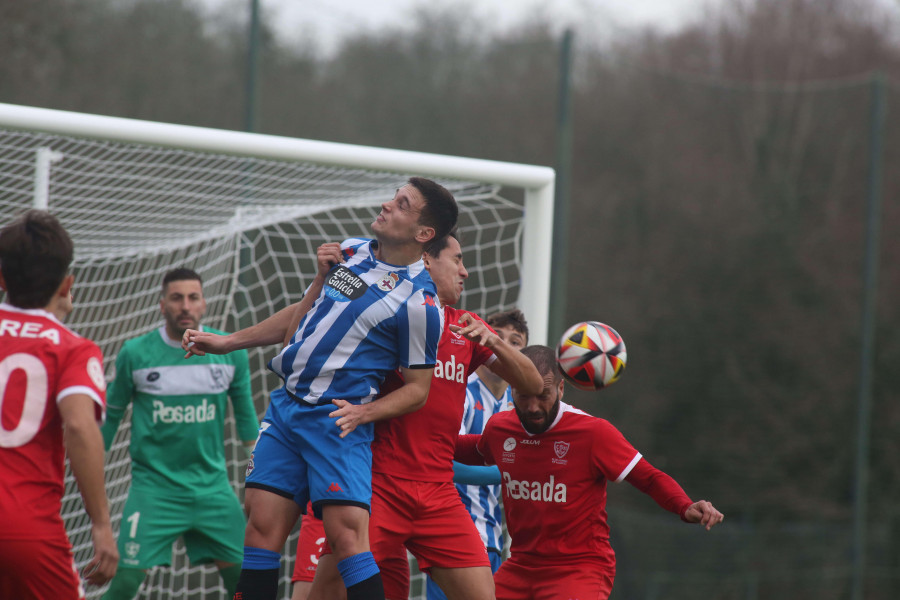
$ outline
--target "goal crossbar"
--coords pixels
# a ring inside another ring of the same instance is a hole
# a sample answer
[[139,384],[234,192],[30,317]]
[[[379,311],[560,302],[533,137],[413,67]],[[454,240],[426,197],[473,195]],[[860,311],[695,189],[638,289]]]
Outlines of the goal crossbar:
[[248,155],[268,159],[298,161],[344,167],[459,179],[518,187],[524,191],[524,242],[521,251],[521,263],[528,266],[527,275],[523,274],[517,304],[528,317],[532,343],[546,343],[549,309],[552,230],[555,172],[549,167],[303,139],[154,122],[0,103],[0,127],[112,141],[137,143],[176,149],[238,155]]

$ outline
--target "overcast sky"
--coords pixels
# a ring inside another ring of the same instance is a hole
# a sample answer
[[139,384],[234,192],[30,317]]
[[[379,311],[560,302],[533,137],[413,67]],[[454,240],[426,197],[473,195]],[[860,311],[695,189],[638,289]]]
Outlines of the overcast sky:
[[[362,32],[401,27],[410,21],[419,7],[454,8],[474,16],[489,30],[504,30],[540,15],[559,30],[574,24],[582,36],[587,32],[602,36],[612,30],[640,26],[649,26],[668,32],[684,24],[713,13],[720,7],[739,0],[258,0],[283,42],[290,44],[313,41],[326,53],[334,49],[342,37]],[[219,10],[224,8],[248,14],[252,0],[193,0],[201,5]],[[888,14],[900,18],[900,0],[857,0],[862,5],[886,9]]]
[[[344,35],[403,25],[404,21],[409,21],[416,8],[423,6],[456,7],[479,18],[487,28],[500,29],[511,27],[536,15],[543,15],[554,25],[561,29],[568,25],[594,22],[604,26],[616,25],[623,26],[650,25],[668,30],[696,17],[708,6],[720,5],[724,0],[260,0],[262,8],[271,17],[284,41],[290,43],[300,37],[313,37],[326,50],[331,49]],[[248,9],[252,0],[197,0],[204,5],[220,7],[227,4],[237,10]]]

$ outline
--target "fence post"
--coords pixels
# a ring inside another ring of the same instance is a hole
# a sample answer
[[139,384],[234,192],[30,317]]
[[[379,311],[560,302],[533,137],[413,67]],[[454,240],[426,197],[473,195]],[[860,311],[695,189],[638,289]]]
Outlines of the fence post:
[[855,490],[853,521],[853,553],[852,600],[864,600],[867,547],[867,515],[870,433],[876,311],[879,261],[882,195],[882,183],[884,144],[884,129],[886,117],[886,88],[883,74],[876,71],[871,83],[871,98],[869,140],[869,164],[864,249],[863,286],[861,318],[861,357],[858,393],[858,417]]
[[[552,268],[550,298],[550,317],[548,331],[548,344],[554,346],[558,337],[565,329],[568,283],[570,189],[573,127],[572,122],[572,72],[574,32],[568,28],[563,35],[560,50],[558,104],[557,118],[556,181],[552,244]],[[525,314],[530,320],[534,315]]]

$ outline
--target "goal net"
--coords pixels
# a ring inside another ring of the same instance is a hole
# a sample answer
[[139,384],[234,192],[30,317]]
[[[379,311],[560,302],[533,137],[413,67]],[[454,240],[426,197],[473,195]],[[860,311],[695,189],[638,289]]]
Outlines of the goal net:
[[[460,235],[470,276],[460,306],[484,315],[518,305],[532,324],[534,342],[544,342],[549,284],[549,245],[552,214],[552,170],[543,168],[118,119],[0,104],[0,215],[4,223],[33,206],[49,208],[67,228],[75,242],[75,310],[66,325],[101,345],[107,379],[113,378],[115,358],[124,341],[160,326],[159,295],[163,273],[176,266],[190,266],[202,276],[208,307],[203,323],[229,331],[252,325],[299,299],[315,274],[315,249],[323,242],[369,236],[368,227],[384,203],[410,175],[431,176],[452,191],[460,205]],[[181,540],[174,544],[171,566],[152,569],[138,596],[143,599],[226,598],[216,569],[190,564]],[[129,435],[130,414],[126,414],[107,458],[106,477],[114,530],[118,532],[130,482]],[[62,512],[80,568],[91,558],[90,526],[74,481],[69,473]],[[281,382],[265,368],[277,347],[250,350],[254,403],[260,417],[264,413],[269,393]],[[226,418],[226,455],[234,492],[241,496],[246,458],[236,438],[231,414]],[[289,598],[297,531],[286,543],[279,596]],[[425,597],[420,574],[414,579],[411,597]],[[99,598],[103,589],[88,589],[88,598]]]

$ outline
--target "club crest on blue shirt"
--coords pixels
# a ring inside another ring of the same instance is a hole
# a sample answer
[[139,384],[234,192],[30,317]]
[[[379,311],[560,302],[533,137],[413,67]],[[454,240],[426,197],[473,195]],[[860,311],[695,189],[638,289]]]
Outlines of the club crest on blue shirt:
[[378,288],[384,291],[388,292],[393,290],[396,286],[399,281],[399,277],[395,272],[390,272],[385,275],[378,283]]
[[325,283],[325,293],[327,297],[337,301],[349,301],[361,298],[368,288],[365,282],[348,268],[341,266],[332,271],[329,275]]

